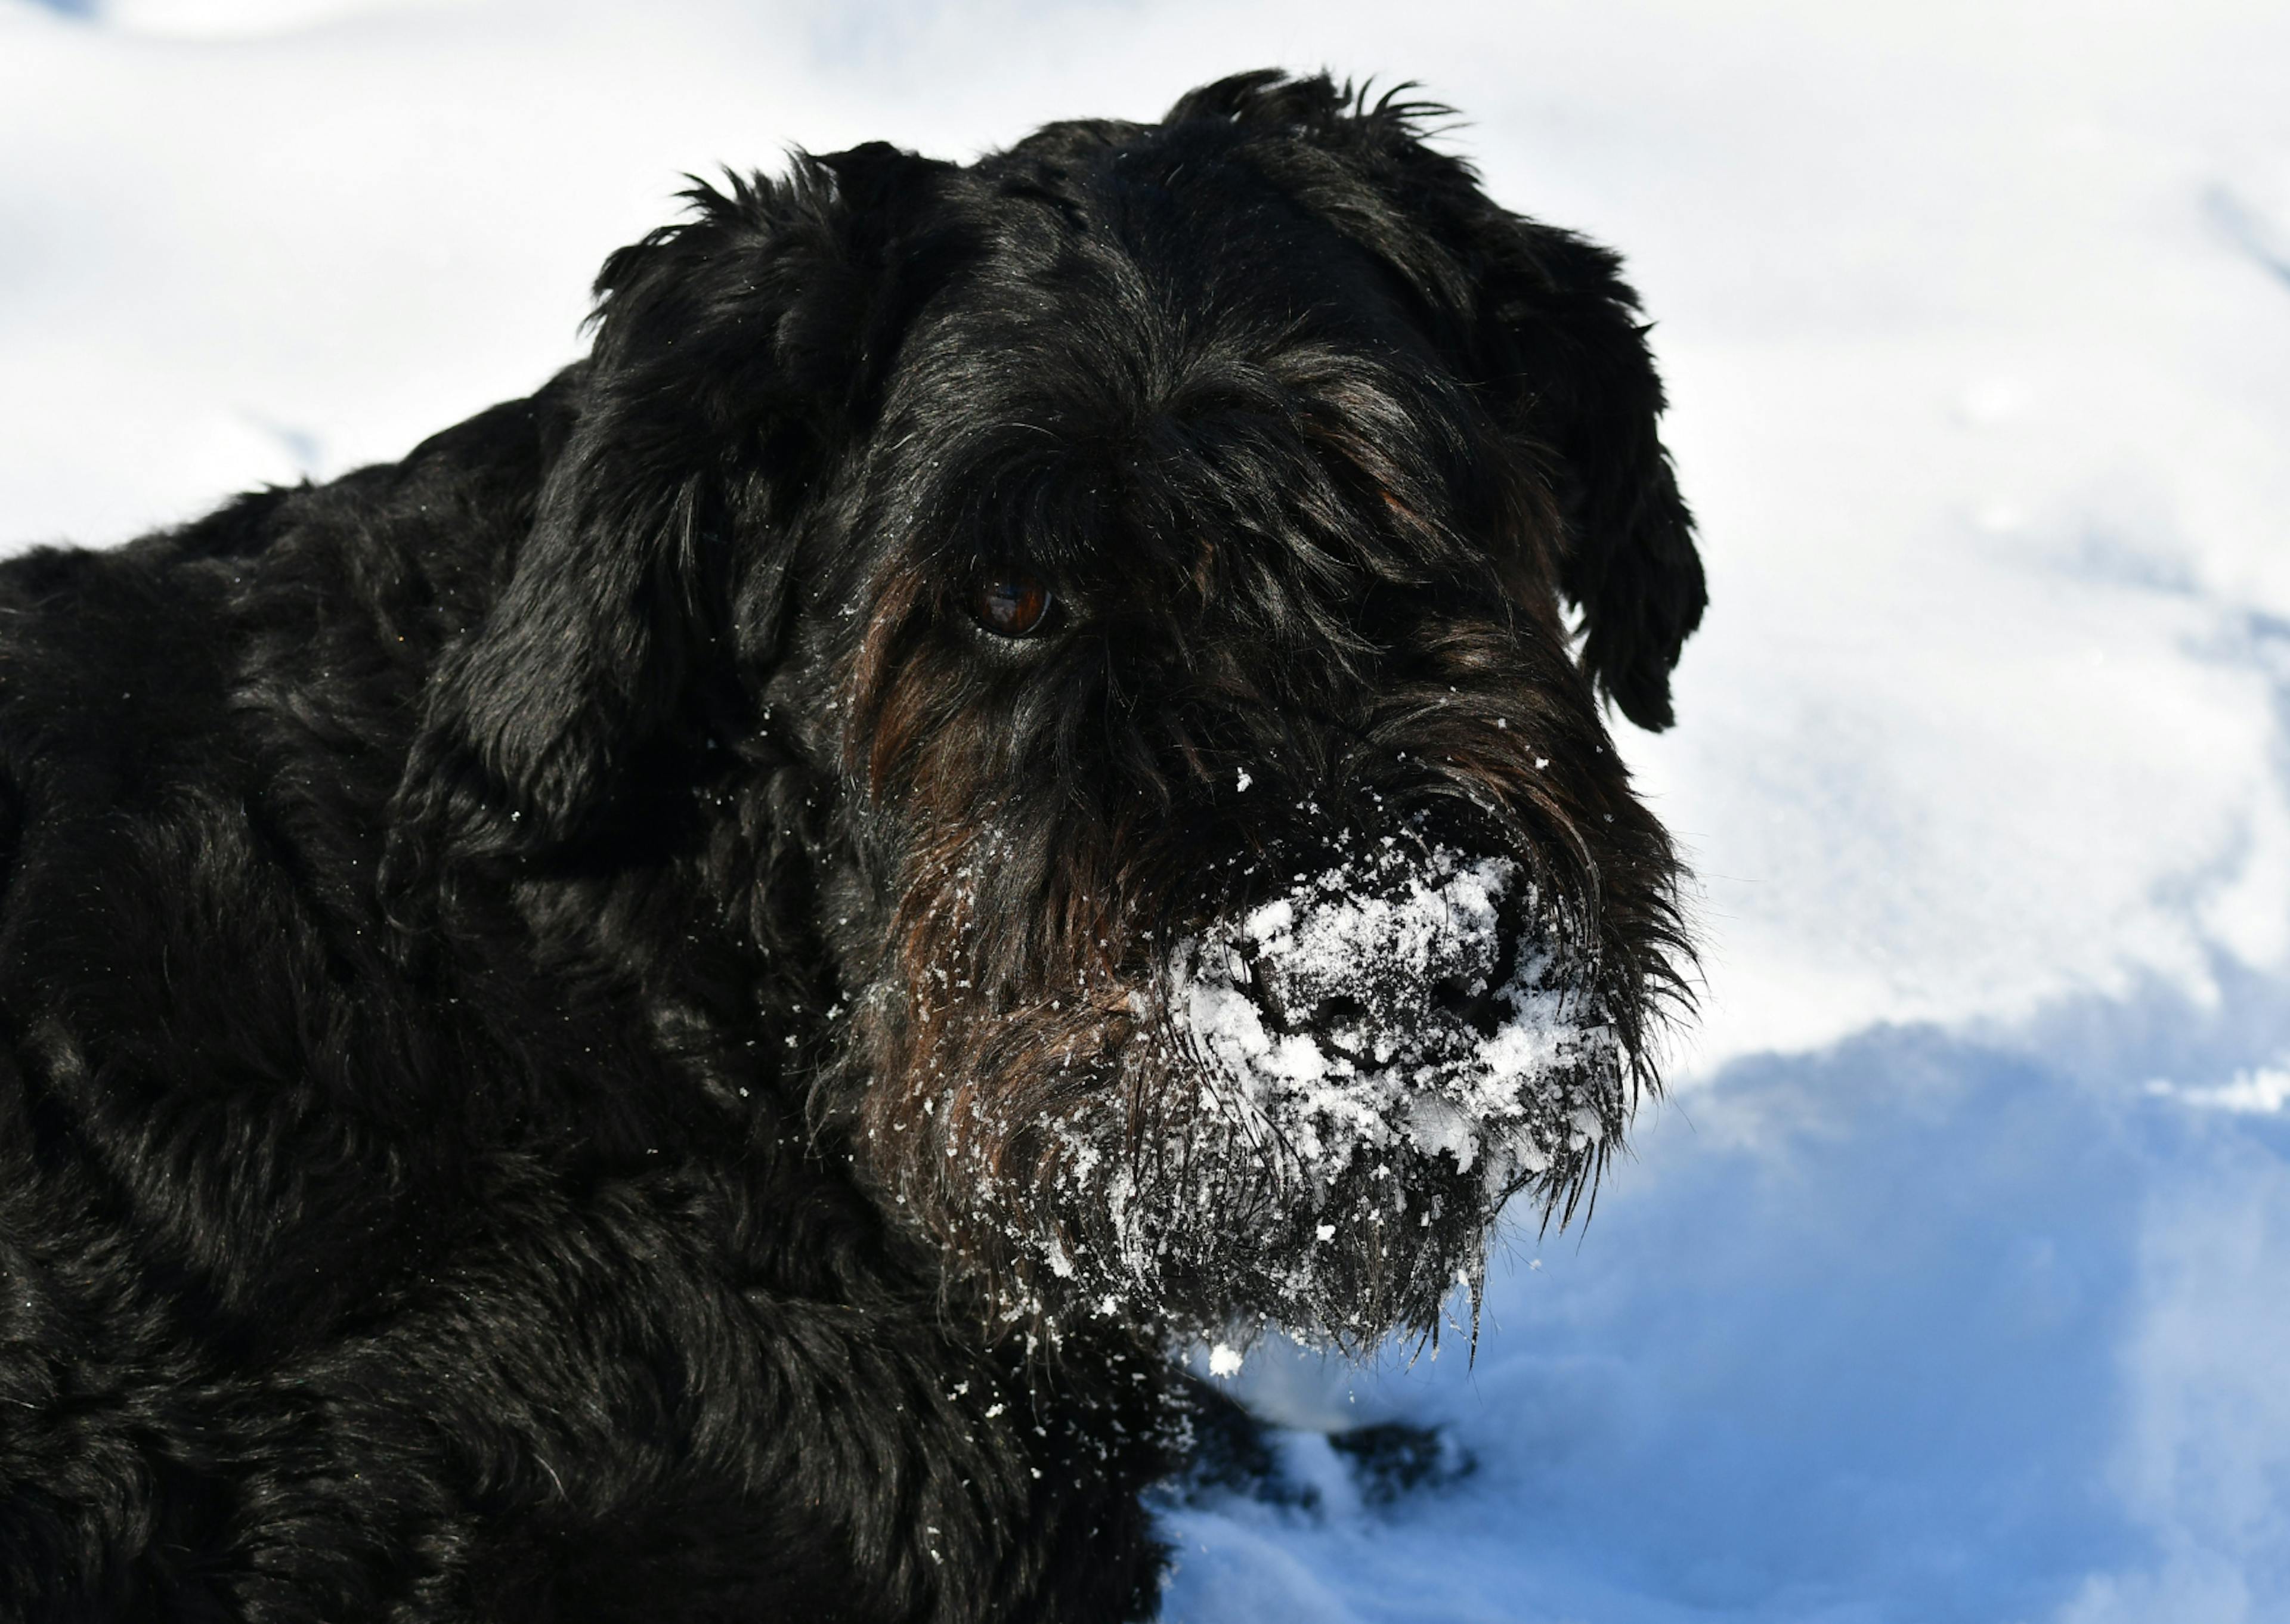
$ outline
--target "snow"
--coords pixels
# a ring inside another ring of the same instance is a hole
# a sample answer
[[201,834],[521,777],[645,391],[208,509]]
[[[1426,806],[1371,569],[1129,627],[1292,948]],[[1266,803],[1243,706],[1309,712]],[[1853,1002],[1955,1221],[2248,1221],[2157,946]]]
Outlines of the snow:
[[[1238,940],[1190,940],[1177,945],[1170,1009],[1206,1076],[1206,1094],[1222,1119],[1245,1123],[1248,1141],[1285,1148],[1314,1206],[1358,1157],[1402,1142],[1480,1174],[1499,1200],[1521,1170],[1538,1173],[1604,1132],[1595,1100],[1620,1089],[1620,1047],[1596,1000],[1581,989],[1583,970],[1546,940],[1525,941],[1505,973],[1499,912],[1514,892],[1524,917],[1541,918],[1533,888],[1512,860],[1370,842],[1354,857],[1310,875],[1239,920]],[[1492,1032],[1426,1013],[1443,982],[1508,1008]],[[1268,1031],[1267,997],[1289,1012],[1297,1031]],[[1320,1028],[1309,1024],[1311,1012],[1341,1006],[1351,1012]]]
[[[538,381],[574,350],[586,282],[605,252],[660,220],[683,172],[880,137],[958,156],[1068,114],[1151,114],[1189,84],[1262,61],[1417,78],[1470,116],[1451,136],[1505,200],[1626,249],[1675,401],[1668,435],[1703,527],[1714,604],[1678,675],[1678,728],[1619,741],[1701,874],[1705,1021],[1578,1231],[1517,1234],[1490,1276],[1479,1346],[1352,1372],[1269,1344],[1230,1377],[1330,1490],[1319,1515],[1239,1500],[1171,1510],[1176,1620],[1944,1621],[2234,1624],[2290,1617],[2290,12],[2229,0],[1833,6],[1806,0],[1472,0],[1405,8],[1346,0],[661,0],[617,10],[584,0],[0,0],[0,536],[116,540],[257,482],[339,472]],[[1393,1417],[1442,1427],[1475,1470],[1382,1509],[1343,1495],[1326,1428]]]
[[2279,1114],[2290,1101],[2290,1069],[2268,1068],[2239,1072],[2226,1083],[2206,1086],[2181,1086],[2163,1078],[2150,1081],[2147,1091],[2158,1096],[2179,1099],[2192,1106],[2237,1112]]

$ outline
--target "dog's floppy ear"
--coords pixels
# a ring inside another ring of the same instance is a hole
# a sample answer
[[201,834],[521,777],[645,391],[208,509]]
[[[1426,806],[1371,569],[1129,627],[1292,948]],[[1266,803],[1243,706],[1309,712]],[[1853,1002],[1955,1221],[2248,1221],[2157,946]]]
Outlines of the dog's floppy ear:
[[1513,217],[1487,204],[1473,232],[1469,260],[1487,382],[1506,387],[1520,429],[1555,458],[1554,475],[1568,533],[1559,586],[1582,614],[1584,668],[1632,722],[1659,731],[1674,720],[1669,681],[1685,638],[1697,628],[1708,598],[1690,516],[1657,431],[1665,397],[1616,255],[1573,234]]
[[1423,145],[1423,125],[1450,110],[1389,94],[1375,102],[1323,75],[1297,79],[1269,70],[1237,75],[1192,92],[1172,108],[1168,119],[1211,118],[1263,133],[1251,151],[1290,192],[1382,258],[1419,295],[1461,368],[1514,432],[1548,460],[1568,532],[1558,586],[1584,618],[1583,667],[1631,721],[1658,730],[1672,722],[1669,676],[1707,601],[1692,524],[1656,429],[1665,403],[1631,289],[1621,279],[1618,257],[1581,237],[1512,215],[1486,198],[1469,164]]
[[918,254],[907,250],[944,167],[878,144],[826,157],[798,156],[785,180],[731,179],[727,190],[696,185],[693,217],[611,255],[597,282],[597,340],[577,386],[577,422],[542,480],[529,532],[484,621],[439,662],[400,793],[399,826],[406,839],[483,855],[529,855],[566,849],[609,825],[642,764],[683,746],[688,695],[707,665],[729,660],[733,596],[747,593],[751,618],[774,619],[788,568],[785,516],[837,437],[861,412],[914,298]]

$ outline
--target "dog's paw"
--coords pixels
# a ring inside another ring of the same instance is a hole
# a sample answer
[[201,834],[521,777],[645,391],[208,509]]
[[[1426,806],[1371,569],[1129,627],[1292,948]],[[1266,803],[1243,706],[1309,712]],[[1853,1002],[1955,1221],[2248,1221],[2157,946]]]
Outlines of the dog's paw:
[[1395,1420],[1329,1432],[1271,1426],[1220,1391],[1197,1383],[1189,1394],[1189,1443],[1182,1466],[1168,1485],[1176,1500],[1196,1508],[1237,1499],[1288,1509],[1316,1518],[1389,1511],[1407,1501],[1441,1493],[1474,1472],[1477,1462],[1446,1428]]

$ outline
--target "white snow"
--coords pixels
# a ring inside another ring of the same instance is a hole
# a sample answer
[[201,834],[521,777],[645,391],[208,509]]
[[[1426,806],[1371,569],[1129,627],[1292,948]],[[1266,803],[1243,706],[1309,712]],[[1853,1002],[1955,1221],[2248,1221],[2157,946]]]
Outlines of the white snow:
[[1417,78],[1469,115],[1449,135],[1506,201],[1626,249],[1675,402],[1667,433],[1702,525],[1714,604],[1678,675],[1678,728],[1618,741],[1701,875],[1705,1022],[1579,1234],[1514,1240],[1518,1267],[1492,1272],[1478,1349],[1354,1373],[1268,1346],[1232,1379],[1334,1484],[1317,1429],[1389,1417],[1444,1425],[1478,1469],[1442,1496],[1314,1518],[1239,1501],[1172,1512],[1172,1617],[1196,1624],[1317,1620],[2262,1624],[2290,1614],[2290,10],[2230,0],[1941,0],[1880,8],[1789,0],[1558,0],[1394,7],[1376,0],[0,0],[0,538],[116,540],[255,483],[340,472],[536,383],[576,349],[585,284],[605,253],[661,220],[683,172],[880,137],[958,156],[1061,115],[1150,115],[1191,83],[1262,61]]
[[[1499,1195],[1519,1169],[1539,1172],[1602,1129],[1586,1090],[1613,1090],[1620,1076],[1619,1046],[1596,1001],[1579,988],[1581,971],[1542,942],[1528,942],[1494,996],[1509,1012],[1491,1035],[1426,1008],[1441,980],[1484,996],[1501,967],[1498,907],[1515,890],[1525,917],[1538,918],[1533,891],[1515,862],[1435,847],[1425,852],[1371,844],[1358,855],[1313,874],[1240,920],[1244,946],[1201,939],[1177,945],[1169,1004],[1177,1027],[1204,1065],[1213,1101],[1224,1117],[1246,1123],[1249,1141],[1285,1147],[1311,1192],[1321,1194],[1359,1157],[1404,1141],[1425,1155],[1445,1155],[1466,1173],[1488,1152],[1484,1176]],[[1267,994],[1297,1012],[1296,1030],[1267,1029]],[[1317,1029],[1307,1013],[1338,997],[1352,1012]]]
[[2290,1068],[2277,1067],[2239,1071],[2223,1084],[2186,1086],[2164,1079],[2152,1080],[2146,1085],[2148,1092],[2162,1098],[2176,1098],[2194,1107],[2242,1113],[2278,1114],[2290,1105]]

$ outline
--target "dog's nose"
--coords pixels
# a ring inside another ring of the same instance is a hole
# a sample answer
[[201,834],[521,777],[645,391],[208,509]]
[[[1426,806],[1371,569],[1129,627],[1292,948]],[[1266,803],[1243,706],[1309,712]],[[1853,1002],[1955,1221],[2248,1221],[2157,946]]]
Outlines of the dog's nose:
[[1423,1027],[1463,1025],[1490,1033],[1502,1013],[1496,996],[1516,961],[1518,932],[1510,903],[1518,881],[1517,865],[1504,858],[1469,859],[1439,851],[1425,856],[1345,865],[1317,876],[1301,876],[1293,890],[1245,916],[1228,957],[1228,974],[1280,1032],[1319,1038],[1349,1052],[1370,1052],[1380,1064]]

